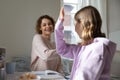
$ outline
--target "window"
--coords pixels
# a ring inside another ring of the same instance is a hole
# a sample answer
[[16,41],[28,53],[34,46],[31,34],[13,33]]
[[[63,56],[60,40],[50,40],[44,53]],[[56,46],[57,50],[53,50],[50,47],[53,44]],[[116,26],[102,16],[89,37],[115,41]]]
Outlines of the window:
[[[73,6],[73,10],[71,12],[67,13],[65,11],[66,15],[65,13],[64,29],[64,34],[69,36],[71,36],[66,38],[65,36],[65,38],[66,42],[71,43],[76,43],[80,42],[80,39],[76,33],[74,27],[74,16],[77,11],[81,8],[88,5],[91,5],[97,8],[101,15],[102,19],[102,32],[104,32],[107,36],[108,37],[107,21],[107,8],[106,3],[107,5],[107,0],[61,0],[64,2],[61,2],[63,6],[64,5],[69,5]],[[70,33],[72,34],[67,34]]]
[[77,11],[78,11],[79,7],[79,5],[77,4],[79,4],[78,0],[63,0],[62,4],[65,5],[69,5],[73,7],[73,9],[69,12],[65,12],[65,19],[63,24],[64,26],[64,36],[65,34],[64,38],[67,43],[73,44],[74,42],[74,44],[78,43],[79,39],[80,40],[77,34],[76,33],[74,27],[75,29],[74,24],[74,16]]

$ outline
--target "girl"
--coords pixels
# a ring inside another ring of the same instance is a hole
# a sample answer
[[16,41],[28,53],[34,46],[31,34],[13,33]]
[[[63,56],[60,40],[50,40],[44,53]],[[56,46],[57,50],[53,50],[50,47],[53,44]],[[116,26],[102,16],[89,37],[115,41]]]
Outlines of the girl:
[[61,55],[65,57],[71,58],[74,60],[72,69],[71,74],[70,80],[110,80],[110,71],[112,59],[114,55],[116,49],[116,45],[115,43],[111,41],[106,38],[105,39],[105,34],[101,32],[101,28],[102,22],[101,17],[98,11],[95,7],[91,6],[86,6],[78,11],[75,15],[75,22],[76,20],[75,26],[75,30],[81,39],[83,41],[77,45],[69,44],[65,43],[65,42],[63,39],[64,36],[62,31],[63,31],[64,12],[64,8],[61,9],[60,13],[59,18],[55,26],[55,36],[57,52]]

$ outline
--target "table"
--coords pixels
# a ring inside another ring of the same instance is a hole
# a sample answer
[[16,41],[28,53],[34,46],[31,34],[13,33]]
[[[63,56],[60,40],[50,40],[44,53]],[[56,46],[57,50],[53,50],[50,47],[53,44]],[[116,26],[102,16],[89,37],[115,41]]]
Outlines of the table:
[[[47,70],[45,71],[31,71],[30,73],[36,74],[36,75],[40,76],[40,79],[34,79],[37,80],[66,80],[61,74],[55,71]],[[20,75],[24,74],[25,73],[27,72],[16,72],[13,74],[6,74],[7,78],[6,76],[7,79],[5,80],[19,80]]]

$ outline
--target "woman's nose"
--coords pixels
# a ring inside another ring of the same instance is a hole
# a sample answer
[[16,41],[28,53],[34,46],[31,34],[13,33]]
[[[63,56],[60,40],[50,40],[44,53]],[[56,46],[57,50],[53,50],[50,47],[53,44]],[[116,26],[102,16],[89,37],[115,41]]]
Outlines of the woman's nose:
[[46,27],[50,27],[49,23],[48,25],[47,23]]
[[52,25],[51,24],[47,24],[46,27],[51,27]]

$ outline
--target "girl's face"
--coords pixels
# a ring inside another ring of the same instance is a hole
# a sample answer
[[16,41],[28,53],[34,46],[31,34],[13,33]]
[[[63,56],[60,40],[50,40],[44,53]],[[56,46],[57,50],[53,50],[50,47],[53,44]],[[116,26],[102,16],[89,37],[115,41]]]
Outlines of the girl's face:
[[83,29],[81,25],[81,21],[76,20],[75,25],[75,30],[79,36],[80,38],[82,33],[82,29]]
[[51,36],[50,35],[53,31],[53,25],[51,21],[52,20],[50,20],[46,18],[45,18],[43,19],[42,20],[42,21],[40,29],[42,32],[43,37],[44,36],[49,36],[47,35]]

